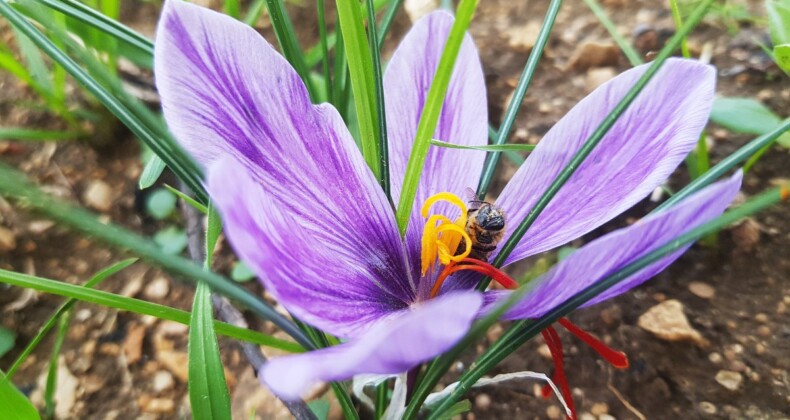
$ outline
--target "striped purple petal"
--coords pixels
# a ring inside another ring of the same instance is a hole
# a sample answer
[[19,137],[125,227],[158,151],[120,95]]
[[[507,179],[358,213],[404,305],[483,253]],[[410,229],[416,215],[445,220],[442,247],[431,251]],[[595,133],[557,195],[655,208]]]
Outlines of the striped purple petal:
[[[579,292],[678,236],[721,215],[735,197],[740,188],[742,175],[739,171],[729,179],[712,185],[691,196],[669,209],[645,218],[634,224],[601,237],[576,251],[535,281],[537,285],[527,296],[506,314],[505,319],[537,318],[541,316]],[[663,270],[689,248],[689,244],[643,269],[589,301],[585,307],[621,294],[646,281]],[[486,293],[486,310],[512,292],[492,291]]]
[[331,105],[313,105],[300,78],[282,56],[250,27],[216,12],[176,0],[166,1],[156,35],[155,75],[168,125],[178,140],[206,167],[222,162],[211,174],[208,189],[225,218],[226,230],[236,250],[289,310],[334,334],[345,336],[378,318],[385,311],[402,308],[414,299],[416,289],[406,270],[404,253],[390,204],[366,164],[338,113]]
[[273,359],[262,366],[259,376],[262,382],[270,387],[275,394],[286,400],[298,399],[309,386],[318,381],[335,381],[348,379],[357,374],[395,374],[404,372],[422,362],[430,359],[447,350],[460,340],[468,330],[482,302],[482,296],[475,292],[459,292],[439,297],[414,308],[400,311],[373,327],[364,334],[340,345],[316,351]]
[[[412,149],[419,120],[454,18],[448,12],[434,12],[419,20],[402,41],[388,65],[384,78],[385,100],[393,201],[398,202],[408,160]],[[482,68],[476,48],[470,36],[466,34],[458,56],[435,133],[434,139],[461,145],[485,145],[487,141],[487,109],[486,92]],[[476,188],[485,158],[483,151],[450,149],[432,146],[428,154],[423,174],[421,178],[406,236],[409,260],[419,262],[420,240],[425,221],[418,212],[427,197],[440,192],[451,192],[462,197],[466,188]],[[435,206],[434,212],[451,216],[455,215],[446,204],[440,203]],[[419,274],[419,264],[414,264],[414,273]]]
[[[711,67],[692,60],[669,59],[547,206],[507,260],[508,263],[557,247],[596,228],[632,206],[664,182],[695,145],[708,119],[715,87],[715,70]],[[509,232],[525,217],[551,183],[597,127],[647,69],[647,64],[627,71],[601,86],[579,103],[549,131],[507,185],[497,201],[510,217]]]

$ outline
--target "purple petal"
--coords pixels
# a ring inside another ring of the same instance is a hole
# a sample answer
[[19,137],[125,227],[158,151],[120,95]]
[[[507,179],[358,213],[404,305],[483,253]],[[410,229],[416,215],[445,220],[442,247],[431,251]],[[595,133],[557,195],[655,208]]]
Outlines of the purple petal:
[[408,274],[402,256],[402,247],[394,224],[379,223],[373,215],[338,206],[359,206],[365,198],[342,200],[337,202],[315,203],[328,209],[351,212],[351,216],[341,213],[314,226],[311,221],[315,214],[324,211],[321,207],[305,208],[310,214],[294,213],[252,177],[244,166],[229,158],[213,164],[209,172],[208,190],[223,217],[225,231],[236,252],[254,271],[282,305],[299,318],[332,334],[344,337],[352,336],[389,313],[404,309],[410,301],[402,297],[410,291],[399,288]]
[[[304,85],[285,59],[251,28],[224,15],[179,1],[167,1],[158,27],[155,58],[156,76],[168,125],[182,144],[206,166],[229,156],[237,165],[227,164],[213,174],[209,187],[227,221],[229,235],[240,255],[253,266],[267,287],[273,288],[287,309],[341,336],[359,327],[352,317],[365,324],[385,310],[401,308],[414,299],[415,290],[404,264],[405,259],[392,208],[335,109],[328,105],[312,106]],[[276,262],[271,256],[283,254]],[[326,314],[326,322],[317,314]],[[315,292],[315,299],[306,299]]]
[[422,306],[401,311],[373,327],[363,335],[343,344],[325,349],[301,354],[276,358],[263,365],[260,374],[261,381],[269,386],[278,397],[288,400],[297,399],[313,382],[344,380],[361,373],[378,374],[394,374],[402,372],[447,350],[460,340],[468,330],[482,302],[482,296],[476,292],[458,292],[427,301]]
[[[740,189],[742,174],[738,172],[728,180],[711,185],[667,210],[645,218],[634,224],[601,237],[576,251],[536,281],[537,287],[505,315],[506,319],[535,318],[541,316],[579,292],[676,237],[722,214]],[[588,302],[584,307],[597,303],[623,293],[653,277],[669,265],[692,245],[689,244],[636,273]],[[507,296],[511,292],[487,292],[486,297],[487,307]]]
[[[419,20],[404,38],[388,65],[384,78],[385,98],[393,201],[398,202],[407,164],[424,104],[454,18],[448,12],[434,12]],[[477,51],[470,36],[466,35],[459,53],[434,137],[443,141],[463,145],[485,145],[487,141],[487,113],[486,92],[482,68]],[[462,197],[466,188],[476,188],[485,158],[485,152],[431,147],[420,182],[407,234],[407,243],[411,260],[419,262],[420,239],[424,224],[419,211],[426,198],[440,192],[451,192]],[[446,214],[450,208],[443,204],[437,204],[434,212]],[[418,265],[414,267],[415,274],[421,269]]]
[[[541,214],[507,260],[508,263],[559,246],[596,228],[637,203],[665,180],[695,145],[708,119],[715,87],[715,70],[711,67],[692,60],[669,59]],[[497,202],[509,215],[509,233],[523,220],[539,198],[599,124],[647,69],[647,64],[627,71],[598,88],[578,104],[548,132],[505,188]]]

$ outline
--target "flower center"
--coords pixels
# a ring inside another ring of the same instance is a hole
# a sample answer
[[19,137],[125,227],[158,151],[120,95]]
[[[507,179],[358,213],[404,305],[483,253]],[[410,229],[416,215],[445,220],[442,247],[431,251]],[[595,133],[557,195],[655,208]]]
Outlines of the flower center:
[[[421,272],[423,276],[435,267],[437,258],[442,265],[447,265],[453,262],[461,261],[470,255],[472,250],[471,246],[472,242],[466,231],[467,217],[467,205],[457,196],[448,192],[442,192],[429,197],[425,202],[421,210],[422,217],[427,218],[422,237],[421,264]],[[449,203],[456,207],[460,210],[460,216],[454,221],[443,215],[439,214],[428,217],[431,207],[436,203],[441,201]],[[456,254],[458,248],[462,241],[465,245],[464,250]]]

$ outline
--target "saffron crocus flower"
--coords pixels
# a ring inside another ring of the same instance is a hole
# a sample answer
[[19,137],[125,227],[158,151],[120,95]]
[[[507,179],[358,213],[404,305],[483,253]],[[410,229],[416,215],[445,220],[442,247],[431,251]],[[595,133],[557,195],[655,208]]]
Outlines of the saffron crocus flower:
[[[456,273],[435,288],[438,274],[461,258],[454,251],[464,236],[465,204],[455,197],[478,182],[485,156],[484,152],[438,148],[430,150],[405,238],[400,237],[391,205],[361,155],[337,111],[329,104],[313,105],[301,80],[289,64],[254,30],[226,16],[190,4],[168,0],[156,33],[155,74],[169,128],[181,143],[208,171],[207,189],[223,217],[226,235],[239,256],[254,270],[263,284],[292,315],[343,340],[343,344],[326,349],[273,359],[262,368],[261,378],[280,398],[295,399],[315,380],[342,380],[360,373],[391,374],[402,372],[451,348],[467,331],[472,321],[509,291],[477,293],[468,277]],[[709,116],[716,76],[712,68],[691,60],[670,59],[555,197],[509,257],[507,264],[562,245],[592,230],[626,210],[662,184],[693,147]],[[539,285],[506,315],[510,318],[538,317],[589,285],[681,233],[722,213],[740,187],[739,174],[727,181],[710,186],[675,207],[603,237],[578,250],[537,281]],[[422,108],[453,19],[447,12],[434,12],[415,24],[389,62],[384,79],[393,201],[397,201]],[[600,122],[647,68],[639,65],[604,84],[579,103],[547,133],[495,202],[508,216],[505,239]],[[487,107],[483,73],[475,46],[468,34],[463,43],[434,137],[459,145],[486,145]],[[646,268],[597,298],[595,302],[620,294],[653,276],[681,254],[681,250]]]

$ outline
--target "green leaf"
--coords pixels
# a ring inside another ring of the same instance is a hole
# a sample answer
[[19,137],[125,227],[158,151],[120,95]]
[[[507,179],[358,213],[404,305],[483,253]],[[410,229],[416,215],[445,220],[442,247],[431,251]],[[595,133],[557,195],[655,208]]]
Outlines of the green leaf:
[[177,255],[184,251],[188,243],[188,239],[185,231],[175,226],[169,226],[155,233],[153,240],[161,247],[163,253],[170,255]]
[[479,150],[491,152],[506,152],[510,151],[517,152],[528,152],[533,150],[537,145],[523,144],[504,144],[496,145],[474,146],[468,146],[455,144],[433,139],[430,143],[435,146],[455,149],[474,150]]
[[4,355],[10,350],[14,347],[16,337],[16,333],[9,329],[0,326],[0,359]]
[[139,180],[139,188],[143,190],[152,186],[160,177],[166,167],[166,165],[162,159],[156,154],[152,154],[146,163]]
[[46,130],[22,128],[8,127],[0,127],[0,139],[5,140],[41,141],[53,141],[74,139],[79,137],[82,133],[75,131],[62,131]]
[[169,185],[165,184],[164,185],[165,188],[180,198],[185,202],[199,211],[204,214],[208,214],[208,210],[206,206],[198,202],[194,199],[183,192]]
[[206,247],[206,255],[205,268],[210,269],[214,251],[222,229],[221,219],[217,210],[213,205],[210,205],[208,211],[208,220],[207,224],[205,245]]
[[[140,314],[153,316],[159,319],[172,321],[187,325],[190,321],[190,313],[166,306],[85,287],[54,280],[37,277],[0,269],[0,283],[31,289],[108,307]],[[300,352],[304,349],[296,343],[275,338],[258,332],[221,322],[215,321],[215,327],[217,332],[225,336],[290,352]]]
[[769,22],[769,26],[772,42],[775,45],[790,43],[790,0],[767,0],[765,4]]
[[328,400],[322,399],[307,402],[308,406],[318,420],[327,420],[329,414],[330,408],[330,404]]
[[458,416],[471,410],[472,406],[470,400],[463,400],[454,404],[443,413],[437,416],[435,420],[451,420],[453,417]]
[[774,59],[778,66],[790,77],[790,44],[782,44],[774,47],[773,51]]
[[188,357],[188,388],[192,411],[194,418],[198,420],[207,419],[231,419],[230,412],[230,401],[217,341],[213,326],[213,312],[209,286],[201,281],[197,286],[194,299],[189,332]]
[[11,381],[6,378],[4,374],[0,371],[0,407],[2,407],[3,415],[4,419],[9,420],[24,420],[41,419],[37,410],[32,404],[14,385]]
[[146,210],[149,215],[158,220],[163,220],[173,213],[176,207],[177,199],[175,194],[164,188],[159,188],[148,195],[146,202]]
[[717,97],[714,101],[710,117],[712,121],[726,128],[735,132],[749,134],[762,134],[767,132],[778,125],[782,120],[768,108],[760,102],[754,99],[746,97]]
[[362,153],[368,165],[376,176],[380,177],[379,152],[378,119],[376,93],[376,84],[374,78],[374,68],[371,54],[365,31],[363,19],[358,0],[337,0],[336,4],[338,17],[346,51],[351,84],[359,126]]
[[242,261],[239,261],[234,264],[230,275],[233,280],[239,282],[246,282],[252,279],[256,276],[254,272]]

